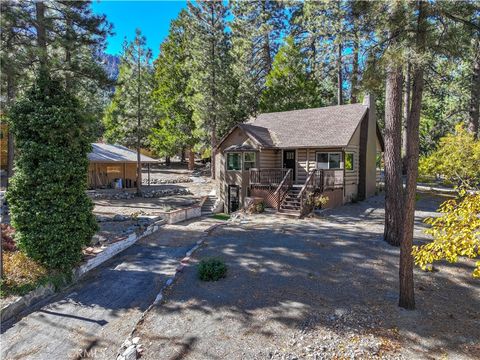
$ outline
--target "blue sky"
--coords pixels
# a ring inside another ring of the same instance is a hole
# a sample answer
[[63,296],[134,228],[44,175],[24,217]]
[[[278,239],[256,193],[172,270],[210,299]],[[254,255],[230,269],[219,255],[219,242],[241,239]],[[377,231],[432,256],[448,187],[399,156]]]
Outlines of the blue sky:
[[146,37],[148,47],[152,50],[154,58],[159,54],[159,47],[164,38],[168,35],[169,26],[172,19],[176,18],[181,9],[186,7],[186,1],[133,1],[93,0],[92,5],[93,11],[98,14],[105,14],[109,22],[114,24],[113,30],[115,34],[107,39],[108,44],[106,52],[110,54],[120,54],[122,50],[122,44],[125,37],[129,40],[132,40],[135,34],[135,29],[140,28]]

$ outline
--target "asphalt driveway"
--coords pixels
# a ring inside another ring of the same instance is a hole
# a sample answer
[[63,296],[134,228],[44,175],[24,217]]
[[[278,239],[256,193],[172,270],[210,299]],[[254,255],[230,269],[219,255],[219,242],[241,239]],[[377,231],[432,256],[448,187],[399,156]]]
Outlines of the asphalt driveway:
[[[378,197],[331,211],[318,219],[295,220],[271,215],[248,216],[229,227],[219,228],[194,255],[199,260],[208,256],[222,257],[229,267],[227,277],[217,282],[205,283],[197,279],[195,268],[188,267],[165,297],[165,301],[152,309],[135,332],[146,350],[141,359],[344,359],[431,359],[435,358],[474,359],[479,354],[480,290],[478,282],[470,277],[472,263],[464,262],[455,265],[439,264],[435,273],[425,273],[415,269],[417,311],[404,311],[397,306],[399,249],[390,246],[382,240],[383,225],[383,199]],[[421,217],[432,214],[441,199],[424,195],[417,204],[416,241],[426,240],[422,230]]]
[[200,237],[205,236],[204,229],[212,223],[210,221],[197,221],[165,226],[155,233],[140,240],[134,245],[90,273],[78,283],[56,296],[44,306],[32,312],[15,324],[2,323],[1,348],[1,359],[27,359],[44,360],[81,358],[87,356],[97,359],[113,359],[122,344],[142,314],[152,303],[166,280],[174,274],[178,262]]

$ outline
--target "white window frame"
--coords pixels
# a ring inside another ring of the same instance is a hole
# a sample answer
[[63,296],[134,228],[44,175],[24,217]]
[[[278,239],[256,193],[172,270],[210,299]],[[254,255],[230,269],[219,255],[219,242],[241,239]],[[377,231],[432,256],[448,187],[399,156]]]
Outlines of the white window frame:
[[[243,161],[242,166],[243,170],[247,171],[248,170],[252,168],[256,168],[256,159],[257,161],[256,152],[254,151],[247,151],[243,153]],[[246,158],[246,154],[253,154],[253,161],[247,161]],[[252,164],[254,165],[247,169],[245,165],[247,163],[254,163]]]
[[[243,156],[241,152],[227,152],[226,155],[225,163],[226,171],[242,171],[243,167]],[[228,166],[228,156],[230,155],[239,155],[240,159],[240,168],[238,169],[229,169]]]
[[[319,164],[318,159],[318,154],[328,154],[327,156],[327,160],[328,168],[326,169],[334,169],[339,170],[344,168],[344,162],[342,156],[342,152],[334,152],[320,151],[315,153],[315,160],[316,168],[319,169],[318,164]],[[340,167],[338,168],[330,168],[330,155],[334,155],[332,154],[339,155],[340,155]]]

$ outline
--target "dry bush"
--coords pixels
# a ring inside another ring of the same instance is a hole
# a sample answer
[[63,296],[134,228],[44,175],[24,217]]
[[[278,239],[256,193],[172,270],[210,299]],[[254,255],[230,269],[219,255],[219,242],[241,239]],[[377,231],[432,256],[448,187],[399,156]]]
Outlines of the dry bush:
[[2,245],[1,245],[4,251],[14,251],[17,249],[16,244],[13,238],[13,235],[15,231],[13,227],[11,225],[7,224],[0,224],[1,240]]
[[17,288],[29,285],[35,285],[39,279],[47,275],[47,270],[42,266],[33,260],[29,258],[23,253],[19,251],[13,252],[4,252],[3,256],[4,276],[3,285],[9,287],[13,287]]

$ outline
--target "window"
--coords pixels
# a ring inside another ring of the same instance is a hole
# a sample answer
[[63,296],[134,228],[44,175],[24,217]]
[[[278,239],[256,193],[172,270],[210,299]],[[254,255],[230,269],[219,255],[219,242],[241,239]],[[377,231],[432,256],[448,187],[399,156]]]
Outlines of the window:
[[320,169],[329,169],[328,154],[329,153],[317,153],[317,168]]
[[354,154],[352,153],[346,153],[345,156],[345,170],[354,170]]
[[317,160],[317,169],[340,169],[341,167],[341,153],[318,153],[316,154]]
[[255,168],[256,164],[256,153],[254,152],[245,152],[244,155],[244,170],[248,170],[251,168]]
[[242,167],[241,160],[241,154],[239,153],[227,153],[227,170],[241,170],[241,165]]

